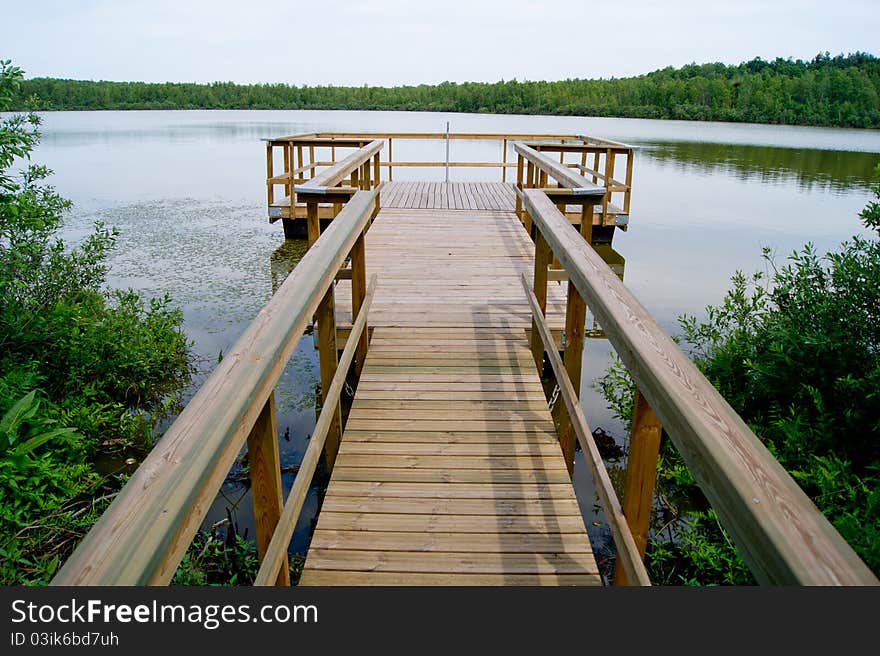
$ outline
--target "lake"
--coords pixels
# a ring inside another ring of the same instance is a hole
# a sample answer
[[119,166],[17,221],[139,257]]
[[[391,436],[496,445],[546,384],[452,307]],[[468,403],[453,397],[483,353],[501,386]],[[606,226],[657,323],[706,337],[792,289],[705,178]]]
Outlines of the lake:
[[[72,243],[84,237],[98,220],[118,227],[122,233],[110,263],[110,284],[157,296],[169,293],[181,308],[199,367],[190,395],[246,327],[305,250],[302,242],[284,242],[281,225],[267,223],[264,138],[311,131],[443,132],[449,120],[452,132],[580,133],[639,145],[635,161],[630,229],[616,234],[613,247],[626,258],[625,283],[671,334],[677,332],[677,317],[684,313],[702,316],[706,305],[719,303],[735,270],[763,270],[762,247],[769,247],[780,260],[809,241],[822,253],[855,234],[867,234],[856,215],[869,199],[873,167],[880,161],[880,131],[625,119],[390,112],[312,111],[132,111],[44,113],[43,140],[33,159],[54,169],[53,185],[75,204],[63,233]],[[278,419],[282,465],[288,468],[300,462],[315,422],[314,396],[319,375],[311,337],[303,338],[278,386]],[[609,363],[611,346],[604,340],[589,340],[585,348],[582,400],[591,428],[601,427],[622,439],[622,432],[590,385]],[[254,531],[248,490],[232,482],[223,488],[206,521],[206,526],[224,518],[229,508],[240,530]],[[594,510],[595,496],[580,452],[576,463],[575,486],[593,541],[607,540],[609,533]],[[317,505],[317,493],[310,492],[290,550],[305,553]],[[497,160],[497,149],[484,152],[473,142],[453,142],[452,158]],[[442,179],[442,170],[398,170],[394,179]],[[500,173],[452,169],[451,180],[487,179]],[[441,144],[405,146],[425,149],[417,155],[442,159]],[[294,473],[284,473],[285,490],[291,486]],[[395,143],[395,160],[407,156]]]

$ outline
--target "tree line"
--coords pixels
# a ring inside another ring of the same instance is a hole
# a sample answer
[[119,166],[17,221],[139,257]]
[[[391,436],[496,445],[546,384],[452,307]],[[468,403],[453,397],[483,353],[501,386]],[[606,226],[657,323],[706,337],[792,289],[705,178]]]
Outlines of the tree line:
[[437,111],[446,112],[602,116],[874,128],[880,127],[880,58],[864,52],[831,57],[827,51],[808,61],[778,58],[770,62],[759,57],[734,66],[720,63],[692,64],[679,68],[667,67],[638,77],[599,79],[568,79],[554,82],[509,80],[494,83],[446,82],[436,85],[373,87],[299,86],[283,84],[239,84],[218,81],[210,84],[123,82],[38,78],[23,81],[18,95],[12,99],[12,109],[61,110],[198,109],[320,109]]

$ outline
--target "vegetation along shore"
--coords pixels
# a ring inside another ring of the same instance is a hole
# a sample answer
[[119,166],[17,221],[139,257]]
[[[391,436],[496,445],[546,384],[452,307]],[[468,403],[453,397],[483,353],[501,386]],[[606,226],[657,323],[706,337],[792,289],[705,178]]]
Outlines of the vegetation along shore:
[[10,109],[63,110],[238,109],[391,110],[479,113],[594,116],[719,121],[868,128],[880,128],[880,57],[858,51],[847,55],[820,54],[809,61],[778,58],[768,61],[758,58],[734,66],[720,63],[689,64],[680,68],[668,67],[635,77],[602,79],[569,79],[558,81],[501,81],[493,83],[445,82],[435,85],[372,87],[299,86],[283,84],[238,84],[220,81],[212,84],[123,82],[36,78],[24,81],[10,103]]

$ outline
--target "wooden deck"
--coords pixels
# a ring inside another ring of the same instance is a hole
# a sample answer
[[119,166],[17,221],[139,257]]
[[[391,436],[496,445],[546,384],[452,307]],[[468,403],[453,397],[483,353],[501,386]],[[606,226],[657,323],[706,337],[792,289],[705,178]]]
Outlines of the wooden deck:
[[504,210],[513,210],[515,202],[514,185],[488,182],[478,183],[395,182],[387,183],[382,193],[381,202],[382,207],[413,209]]
[[[520,283],[522,273],[532,276],[534,271],[533,244],[512,211],[421,209],[403,209],[384,207],[366,235],[367,275],[378,274],[379,284],[370,314],[370,325],[374,327],[449,327],[478,326],[510,331],[531,329],[531,312]],[[565,291],[559,283],[549,285],[547,305],[548,323],[555,332],[563,330],[565,318]],[[352,324],[350,281],[342,280],[337,287],[337,323],[343,332]]]
[[[415,183],[396,183],[366,237],[367,274],[378,273],[379,283],[368,320],[375,330],[301,579],[301,585],[597,585],[601,581],[526,336],[532,317],[518,276],[533,273],[533,245],[512,211],[489,207],[498,200],[492,190],[504,185],[462,185],[460,196],[450,184],[447,196]],[[559,330],[564,320],[564,294],[559,284],[550,284],[547,314]],[[352,321],[347,281],[338,282],[337,320],[343,325]]]

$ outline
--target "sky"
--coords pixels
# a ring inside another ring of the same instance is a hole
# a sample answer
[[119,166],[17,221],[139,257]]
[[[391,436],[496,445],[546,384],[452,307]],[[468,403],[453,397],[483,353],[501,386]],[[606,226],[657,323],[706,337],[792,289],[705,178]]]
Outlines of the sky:
[[621,0],[596,2],[553,0],[205,0],[0,0],[0,59],[11,59],[31,77],[43,76],[97,80],[265,83],[278,82],[300,85],[400,85],[448,81],[547,80],[622,77],[642,74],[667,66],[718,61],[733,64],[757,57],[810,59],[824,50],[833,54],[863,51],[880,54],[880,0]]

